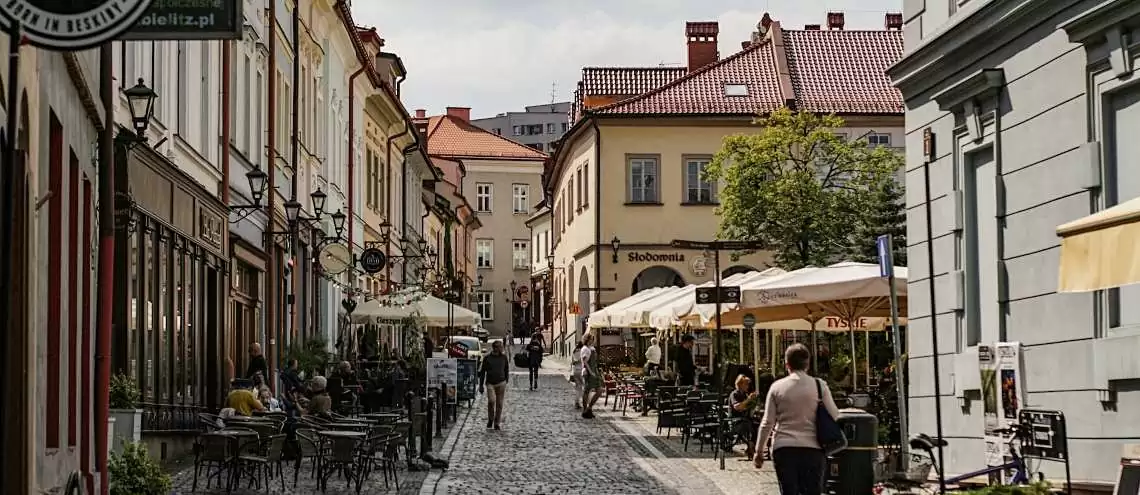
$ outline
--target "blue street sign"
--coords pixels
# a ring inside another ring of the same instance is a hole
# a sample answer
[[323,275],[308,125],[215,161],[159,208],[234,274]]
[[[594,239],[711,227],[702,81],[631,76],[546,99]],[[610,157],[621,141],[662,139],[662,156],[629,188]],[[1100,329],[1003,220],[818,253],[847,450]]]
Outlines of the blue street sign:
[[891,252],[891,236],[888,234],[879,236],[876,241],[880,271],[880,275],[885,278],[893,276],[893,264]]

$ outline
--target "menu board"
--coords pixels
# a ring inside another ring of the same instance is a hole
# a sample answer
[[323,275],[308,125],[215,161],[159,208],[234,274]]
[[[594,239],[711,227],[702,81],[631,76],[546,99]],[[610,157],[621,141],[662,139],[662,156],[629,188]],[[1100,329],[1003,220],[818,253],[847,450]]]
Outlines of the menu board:
[[457,370],[458,360],[450,358],[429,358],[427,361],[427,379],[428,387],[432,389],[438,389],[446,384],[447,400],[454,400],[456,395],[458,382],[458,375]]
[[457,391],[456,395],[458,400],[465,401],[473,401],[476,397],[478,360],[474,359],[457,359]]

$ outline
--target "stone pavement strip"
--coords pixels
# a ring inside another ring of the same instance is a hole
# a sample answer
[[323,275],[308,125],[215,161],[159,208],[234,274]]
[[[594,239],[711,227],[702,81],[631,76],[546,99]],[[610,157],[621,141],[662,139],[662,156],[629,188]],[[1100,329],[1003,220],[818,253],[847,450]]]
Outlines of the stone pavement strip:
[[726,471],[720,471],[707,446],[704,454],[682,451],[680,443],[656,435],[654,417],[640,418],[628,413],[624,418],[599,402],[595,409],[599,416],[592,420],[582,419],[573,406],[573,386],[566,381],[566,364],[547,359],[541,372],[539,390],[530,391],[526,372],[514,372],[507,392],[502,431],[486,430],[487,415],[484,396],[479,397],[467,415],[463,415],[440,454],[450,458],[450,469],[442,473],[432,473],[425,482],[420,495],[499,494],[617,495],[622,494],[701,495],[778,494],[770,467],[758,471],[740,454],[727,460]]

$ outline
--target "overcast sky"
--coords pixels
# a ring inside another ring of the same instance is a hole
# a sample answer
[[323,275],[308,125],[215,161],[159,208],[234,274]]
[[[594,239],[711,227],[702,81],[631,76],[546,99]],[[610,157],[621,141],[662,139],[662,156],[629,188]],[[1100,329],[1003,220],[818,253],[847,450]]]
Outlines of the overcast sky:
[[359,25],[377,27],[388,51],[399,54],[410,73],[402,88],[404,102],[410,111],[422,107],[430,114],[440,113],[448,106],[469,106],[475,119],[509,111],[521,111],[525,105],[550,103],[553,88],[555,101],[570,100],[583,66],[653,66],[661,64],[683,66],[686,60],[684,22],[719,20],[721,57],[740,51],[740,43],[747,39],[766,10],[786,28],[802,29],[804,24],[826,24],[827,11],[844,11],[847,29],[882,29],[885,12],[901,12],[901,0],[438,0],[357,0],[352,10]]

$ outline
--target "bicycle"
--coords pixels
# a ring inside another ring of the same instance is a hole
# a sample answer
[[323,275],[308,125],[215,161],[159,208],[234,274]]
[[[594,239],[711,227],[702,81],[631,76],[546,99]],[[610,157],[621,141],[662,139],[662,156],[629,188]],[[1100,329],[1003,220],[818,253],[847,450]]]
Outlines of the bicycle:
[[[1030,484],[1029,469],[1024,458],[1019,454],[1016,443],[1029,438],[1030,430],[1027,426],[1019,424],[1011,424],[1009,428],[995,429],[994,434],[1008,437],[1006,441],[1009,448],[1010,460],[1001,465],[989,467],[944,479],[949,491],[961,490],[957,485],[966,480],[982,476],[996,475],[1003,476],[1001,484],[1014,486]],[[929,483],[928,476],[930,467],[897,474],[889,480],[878,485],[876,493],[884,493],[886,488],[892,489],[895,495],[913,494],[915,489],[924,490],[920,493],[938,493],[927,488]],[[923,432],[910,437],[909,446],[914,451],[924,451],[929,461],[929,465],[937,474],[941,473],[933,450],[949,445],[944,439],[931,437]],[[1042,472],[1036,472],[1039,481],[1045,480]],[[922,459],[920,455],[912,454],[912,460]],[[1012,473],[1007,477],[1003,477],[1007,473]],[[916,471],[923,474],[915,475]],[[921,462],[919,467],[924,467]]]

